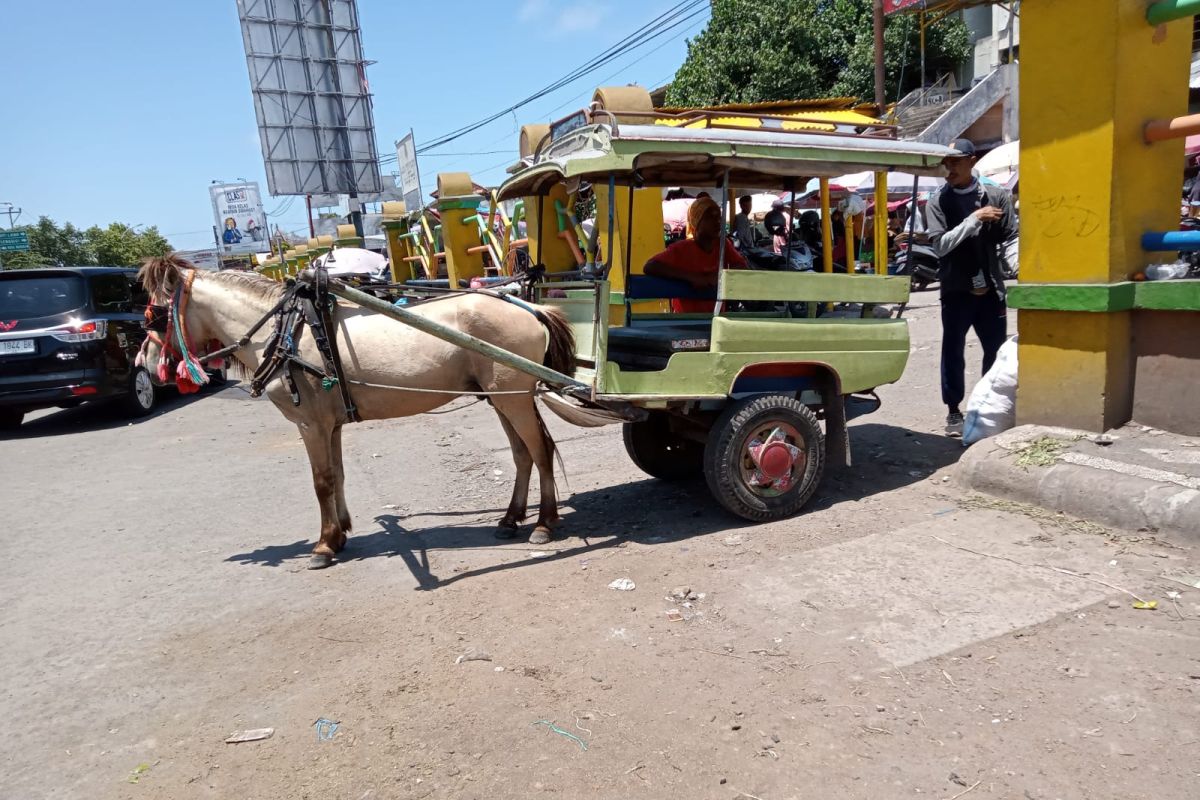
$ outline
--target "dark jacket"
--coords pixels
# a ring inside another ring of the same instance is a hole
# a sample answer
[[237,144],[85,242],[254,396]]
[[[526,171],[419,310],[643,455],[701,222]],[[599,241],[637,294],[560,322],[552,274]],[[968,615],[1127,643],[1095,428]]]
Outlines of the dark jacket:
[[964,214],[959,204],[954,202],[953,189],[946,183],[926,205],[927,234],[935,251],[940,258],[939,280],[942,295],[971,291],[974,277],[979,271],[982,260],[988,282],[1003,300],[1006,296],[1000,251],[1006,241],[1017,234],[1017,222],[1010,193],[1002,187],[980,181],[973,205],[975,210],[991,204],[1005,212],[1000,222],[982,223],[969,214]]

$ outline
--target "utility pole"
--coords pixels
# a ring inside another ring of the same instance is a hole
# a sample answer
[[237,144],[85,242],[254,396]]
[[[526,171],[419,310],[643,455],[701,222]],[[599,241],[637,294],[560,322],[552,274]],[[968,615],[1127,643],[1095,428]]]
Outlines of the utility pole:
[[884,33],[885,19],[883,0],[873,0],[875,76],[875,102],[879,109],[882,116],[886,100],[885,89]]
[[8,202],[2,202],[0,206],[7,206],[4,210],[0,212],[8,217],[8,228],[12,230],[15,226],[15,222],[20,216],[23,211],[23,208],[14,208],[13,204]]

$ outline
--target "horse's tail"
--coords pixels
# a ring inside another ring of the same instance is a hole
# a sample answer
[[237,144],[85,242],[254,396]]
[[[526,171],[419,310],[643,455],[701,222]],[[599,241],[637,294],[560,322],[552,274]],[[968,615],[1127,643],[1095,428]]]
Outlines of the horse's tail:
[[561,309],[551,306],[536,306],[535,316],[548,331],[549,340],[542,365],[563,374],[573,377],[575,369],[575,338],[569,322]]

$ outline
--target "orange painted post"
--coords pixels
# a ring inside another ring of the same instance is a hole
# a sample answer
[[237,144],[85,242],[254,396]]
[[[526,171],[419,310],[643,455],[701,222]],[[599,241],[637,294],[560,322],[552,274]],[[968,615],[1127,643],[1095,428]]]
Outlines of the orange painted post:
[[1152,120],[1145,125],[1143,132],[1144,139],[1147,143],[1151,143],[1183,138],[1200,133],[1200,114],[1196,114],[1169,119]]

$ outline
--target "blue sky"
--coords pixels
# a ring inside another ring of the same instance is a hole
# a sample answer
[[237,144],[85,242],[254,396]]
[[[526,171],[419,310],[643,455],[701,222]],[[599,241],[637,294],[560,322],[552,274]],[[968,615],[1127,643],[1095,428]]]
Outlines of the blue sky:
[[[114,221],[157,226],[177,248],[211,245],[211,208],[206,187],[214,180],[256,179],[267,190],[234,0],[59,0],[51,6],[40,3],[6,3],[4,12],[6,77],[4,118],[0,125],[0,199],[24,208],[21,224],[43,215],[84,226]],[[378,62],[368,68],[380,155],[394,153],[393,142],[413,127],[418,144],[507,107],[591,58],[675,4],[674,0],[525,0],[476,3],[358,0],[366,58]],[[480,183],[497,184],[515,156],[519,124],[558,118],[585,104],[598,83],[658,85],[670,79],[686,53],[685,39],[697,35],[707,13],[508,117],[443,147],[437,157],[422,157],[423,188],[433,188],[437,171],[469,171]],[[287,231],[305,228],[303,199],[264,198],[264,206]],[[383,168],[386,181],[395,169],[394,161]]]

